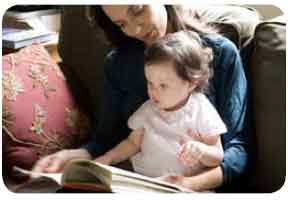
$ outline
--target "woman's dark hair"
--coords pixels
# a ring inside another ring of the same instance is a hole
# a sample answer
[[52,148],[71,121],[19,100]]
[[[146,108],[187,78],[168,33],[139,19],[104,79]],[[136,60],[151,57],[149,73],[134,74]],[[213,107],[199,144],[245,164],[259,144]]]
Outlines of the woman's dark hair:
[[145,62],[145,67],[150,65],[155,64],[171,62],[178,76],[182,79],[187,81],[196,83],[195,91],[204,92],[207,88],[209,79],[212,74],[211,73],[209,65],[213,57],[211,48],[204,46],[198,34],[192,31],[178,31],[180,32],[171,33],[167,34],[153,43],[146,49],[144,58]]
[[[114,46],[119,46],[130,41],[136,41],[138,40],[124,34],[118,26],[113,23],[110,19],[104,12],[101,5],[97,5],[93,6],[87,6],[87,16],[91,24],[94,26],[96,25],[102,28],[109,42]],[[168,20],[174,33],[181,30],[191,30],[197,32],[201,36],[208,34],[213,34],[217,32],[213,28],[206,24],[201,22],[201,21],[193,15],[191,20],[187,22],[181,18],[183,10],[182,6],[176,5],[165,5],[166,11],[167,9]]]
[[97,26],[101,27],[105,34],[108,40],[111,44],[112,45],[116,47],[121,45],[121,44],[125,42],[125,43],[131,40],[137,40],[124,34],[120,28],[111,21],[111,20],[104,12],[101,5],[96,5],[94,6],[88,6],[87,9],[87,15],[90,22],[92,26]]

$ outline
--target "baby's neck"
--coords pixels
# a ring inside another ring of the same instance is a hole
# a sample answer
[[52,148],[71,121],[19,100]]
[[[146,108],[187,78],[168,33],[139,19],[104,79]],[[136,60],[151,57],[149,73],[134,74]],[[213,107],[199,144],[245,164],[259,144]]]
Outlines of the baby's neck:
[[192,95],[188,95],[185,99],[173,106],[174,107],[164,109],[164,111],[169,112],[171,112],[176,111],[180,109],[187,104],[188,101],[190,96]]

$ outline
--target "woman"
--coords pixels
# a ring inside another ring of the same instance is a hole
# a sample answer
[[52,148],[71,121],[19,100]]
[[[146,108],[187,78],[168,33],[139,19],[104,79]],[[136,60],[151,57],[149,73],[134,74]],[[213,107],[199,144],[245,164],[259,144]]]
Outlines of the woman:
[[230,41],[217,35],[215,30],[198,21],[196,13],[183,10],[181,6],[141,5],[107,5],[90,7],[94,14],[92,19],[96,21],[104,30],[111,44],[115,47],[108,55],[105,70],[105,83],[103,104],[99,117],[98,125],[95,130],[94,139],[88,144],[79,149],[61,151],[41,159],[36,165],[34,170],[52,172],[61,170],[65,163],[73,158],[81,158],[92,159],[113,147],[129,135],[130,129],[125,125],[129,117],[140,105],[148,99],[144,75],[144,49],[154,41],[168,33],[186,29],[194,30],[202,37],[205,44],[213,49],[214,55],[212,66],[214,75],[210,82],[210,88],[207,96],[218,111],[228,128],[228,133],[224,134],[222,138],[224,150],[224,159],[221,165],[200,174],[190,177],[174,176],[162,177],[161,179],[184,186],[196,191],[214,189],[220,186],[227,187],[234,184],[244,173],[248,162],[247,145],[247,132],[243,131],[247,99],[247,84],[238,51]]

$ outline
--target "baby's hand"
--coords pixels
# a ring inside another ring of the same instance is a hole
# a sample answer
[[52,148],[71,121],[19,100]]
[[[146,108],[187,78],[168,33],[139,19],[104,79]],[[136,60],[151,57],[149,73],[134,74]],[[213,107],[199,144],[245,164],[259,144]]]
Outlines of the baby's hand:
[[203,144],[199,142],[195,141],[188,141],[181,145],[180,150],[178,156],[179,161],[184,165],[187,166],[191,166],[198,163],[200,160],[203,154]]
[[202,142],[203,140],[203,139],[200,133],[197,132],[192,130],[191,128],[188,128],[186,132],[186,133],[192,140],[197,141],[198,141]]

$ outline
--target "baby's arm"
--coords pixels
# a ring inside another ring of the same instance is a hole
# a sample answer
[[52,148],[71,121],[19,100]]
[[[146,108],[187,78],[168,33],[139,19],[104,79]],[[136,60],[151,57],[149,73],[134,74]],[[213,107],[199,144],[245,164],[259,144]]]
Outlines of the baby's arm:
[[111,164],[116,164],[125,160],[129,158],[135,154],[140,151],[140,149],[142,138],[144,131],[143,127],[135,130],[131,132],[127,139],[124,140],[112,149],[103,155],[95,159],[97,160],[94,161],[100,162],[104,164],[110,165]]
[[179,160],[185,165],[190,166],[194,164],[199,161],[200,162],[206,166],[211,167],[218,166],[223,159],[223,150],[221,142],[220,135],[216,135],[212,136],[206,136],[202,137],[202,141],[189,141],[185,143],[181,146],[181,149],[179,155]]
[[200,162],[207,166],[211,167],[218,166],[223,159],[223,148],[221,143],[221,139],[220,135],[215,135],[217,136],[211,136],[203,137],[203,143],[199,142],[201,143],[199,144],[203,155],[201,157]]

